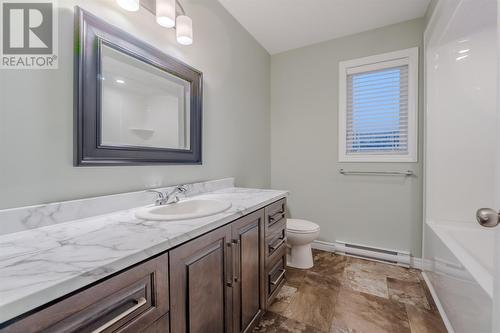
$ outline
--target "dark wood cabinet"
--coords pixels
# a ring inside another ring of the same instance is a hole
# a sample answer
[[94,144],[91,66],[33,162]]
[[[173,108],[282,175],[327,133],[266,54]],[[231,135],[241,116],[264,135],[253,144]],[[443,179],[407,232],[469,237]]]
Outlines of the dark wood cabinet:
[[266,219],[265,226],[266,234],[269,235],[269,230],[274,225],[281,221],[286,221],[286,198],[277,201],[265,207],[265,215]]
[[234,323],[233,332],[246,332],[251,330],[259,319],[265,309],[266,302],[264,285],[265,281],[264,276],[265,272],[264,257],[264,210],[260,210],[238,220],[232,224],[232,240],[234,247],[233,263],[235,268],[233,287],[233,319]]
[[279,251],[280,255],[273,261],[269,263],[266,269],[266,278],[265,276],[266,289],[267,305],[271,304],[281,288],[284,285],[286,276],[286,248],[282,247]]
[[231,251],[232,247],[231,226],[229,225],[215,230],[205,235],[191,241],[171,251],[170,256],[171,321],[170,323],[171,331],[177,333],[215,333],[232,332],[232,264]]
[[282,248],[286,247],[286,219],[282,219],[282,220],[273,224],[268,230],[266,234],[265,245],[265,254],[266,262],[273,262],[277,257],[282,256],[281,252]]
[[170,251],[171,323],[172,332],[178,333],[191,332],[209,333],[246,332],[251,330],[264,311],[266,303],[265,289],[264,236],[264,210],[260,210],[241,218],[227,226],[220,228]]
[[286,198],[277,201],[265,207],[265,265],[266,269],[265,276],[265,287],[266,307],[271,304],[281,288],[284,284],[286,276],[286,253],[287,249],[286,240]]
[[153,323],[140,333],[166,333],[170,332],[169,323],[170,323],[169,316],[168,314],[167,314]]

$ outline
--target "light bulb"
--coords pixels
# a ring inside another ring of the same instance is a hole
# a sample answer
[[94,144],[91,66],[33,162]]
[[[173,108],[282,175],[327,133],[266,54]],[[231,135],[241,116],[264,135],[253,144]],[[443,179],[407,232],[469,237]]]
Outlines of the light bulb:
[[167,28],[171,28],[175,26],[176,6],[176,0],[156,0],[156,20],[158,24],[162,26]]
[[140,7],[140,0],[117,0],[117,4],[122,8],[128,11],[135,12],[133,11],[138,11]]
[[192,20],[187,16],[183,15],[179,15],[177,18],[176,33],[178,43],[179,43],[183,45],[190,45],[193,43],[193,39]]

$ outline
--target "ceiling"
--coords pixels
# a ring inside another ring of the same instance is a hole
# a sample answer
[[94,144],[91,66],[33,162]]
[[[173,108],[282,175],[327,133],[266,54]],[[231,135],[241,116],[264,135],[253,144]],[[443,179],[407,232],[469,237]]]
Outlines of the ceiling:
[[412,19],[425,16],[430,0],[218,0],[270,54],[274,54],[312,44]]

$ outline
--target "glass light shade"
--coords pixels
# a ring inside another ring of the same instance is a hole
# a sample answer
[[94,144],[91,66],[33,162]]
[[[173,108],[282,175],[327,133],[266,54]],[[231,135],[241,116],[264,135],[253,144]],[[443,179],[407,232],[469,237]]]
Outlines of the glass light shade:
[[192,21],[190,17],[183,15],[179,15],[177,18],[176,30],[177,42],[183,45],[191,45],[193,41]]
[[156,0],[156,20],[158,24],[162,26],[167,28],[171,28],[175,26],[176,8],[176,0]]
[[117,0],[117,4],[122,8],[128,11],[138,11],[140,7],[140,0]]

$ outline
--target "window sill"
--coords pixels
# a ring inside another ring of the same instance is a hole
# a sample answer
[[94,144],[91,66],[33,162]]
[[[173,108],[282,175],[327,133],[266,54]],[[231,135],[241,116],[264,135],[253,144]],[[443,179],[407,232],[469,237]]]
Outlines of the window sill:
[[417,157],[407,156],[390,156],[384,155],[386,156],[363,155],[365,156],[345,156],[339,157],[338,162],[350,162],[354,163],[358,162],[363,163],[417,163],[418,161]]

